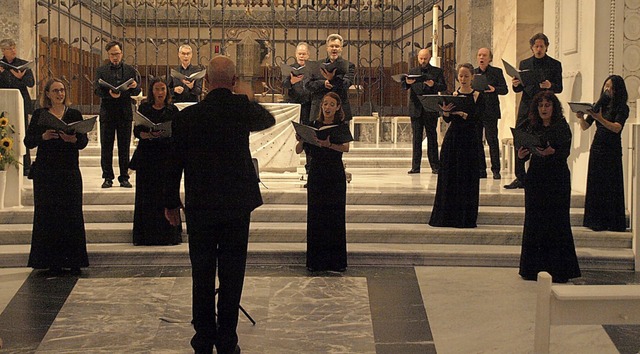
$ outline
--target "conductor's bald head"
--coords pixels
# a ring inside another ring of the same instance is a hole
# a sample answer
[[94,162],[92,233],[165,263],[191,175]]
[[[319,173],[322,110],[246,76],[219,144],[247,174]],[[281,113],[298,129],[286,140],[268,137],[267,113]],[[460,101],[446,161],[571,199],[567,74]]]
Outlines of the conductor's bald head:
[[235,84],[236,80],[235,65],[232,60],[225,56],[217,56],[210,60],[207,70],[207,78],[208,86],[210,91],[217,88],[225,88],[232,89]]

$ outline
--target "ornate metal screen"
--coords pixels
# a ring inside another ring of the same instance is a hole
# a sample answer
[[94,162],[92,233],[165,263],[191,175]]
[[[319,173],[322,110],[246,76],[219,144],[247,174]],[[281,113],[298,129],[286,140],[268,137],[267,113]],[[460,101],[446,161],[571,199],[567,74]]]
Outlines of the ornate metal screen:
[[[252,81],[257,92],[278,99],[282,91],[279,63],[293,63],[295,47],[300,40],[310,43],[312,60],[325,58],[324,42],[329,33],[340,33],[345,39],[343,56],[355,64],[357,69],[351,100],[356,112],[373,109],[399,114],[407,106],[407,94],[391,78],[392,74],[403,73],[415,65],[417,50],[436,43],[434,57],[440,57],[452,89],[455,51],[455,31],[445,30],[455,27],[456,0],[369,1],[355,0],[129,0],[78,1],[53,0],[36,2],[36,35],[40,39],[35,51],[38,61],[38,81],[42,84],[48,77],[55,76],[68,80],[72,100],[86,112],[97,110],[98,99],[93,95],[92,83],[96,68],[102,64],[105,57],[104,44],[111,39],[123,41],[126,62],[135,66],[141,74],[143,88],[151,76],[166,75],[170,67],[178,65],[177,48],[186,42],[193,47],[193,62],[203,66],[216,54],[230,55],[235,61],[243,78]],[[237,48],[243,45],[256,46],[257,57],[245,57]]]

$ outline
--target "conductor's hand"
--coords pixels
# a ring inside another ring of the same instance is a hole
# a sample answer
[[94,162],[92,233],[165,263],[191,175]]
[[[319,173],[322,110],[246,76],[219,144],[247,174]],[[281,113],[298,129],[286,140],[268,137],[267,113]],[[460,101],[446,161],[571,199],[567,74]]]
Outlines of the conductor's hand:
[[545,156],[553,155],[555,153],[555,149],[553,147],[549,146],[545,147],[547,148],[542,148],[538,147],[536,148],[540,154],[540,155]]
[[513,79],[512,77],[512,86],[517,87],[521,85],[521,81],[518,79],[514,77]]
[[74,134],[67,134],[61,131],[59,132],[58,133],[60,138],[64,141],[70,143],[76,143],[77,141],[77,136]]
[[179,206],[178,208],[170,209],[165,208],[164,215],[165,213],[165,217],[172,226],[177,226],[181,223],[180,208]]
[[47,129],[42,135],[42,139],[46,141],[46,140],[57,139],[60,137],[59,133],[55,130],[51,129]]
[[524,147],[520,147],[518,150],[518,157],[519,159],[523,159],[530,154],[530,153],[529,149]]
[[234,93],[246,95],[250,100],[254,100],[254,95],[252,87],[248,83],[240,81],[237,81],[235,86],[234,89]]

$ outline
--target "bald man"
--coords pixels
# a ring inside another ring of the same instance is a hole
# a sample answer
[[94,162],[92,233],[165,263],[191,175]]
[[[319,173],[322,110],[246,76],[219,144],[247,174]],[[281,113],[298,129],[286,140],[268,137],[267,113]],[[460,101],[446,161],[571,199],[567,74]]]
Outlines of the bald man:
[[442,68],[431,66],[430,62],[432,54],[430,49],[424,48],[419,51],[418,56],[418,67],[412,68],[409,72],[410,75],[422,75],[422,77],[415,79],[403,78],[402,87],[406,90],[410,90],[410,116],[413,135],[413,145],[412,164],[411,169],[407,172],[410,174],[420,173],[422,154],[423,131],[426,131],[427,145],[427,154],[432,173],[437,174],[440,166],[436,127],[437,127],[438,113],[425,111],[418,97],[422,95],[438,94],[447,90]]
[[[209,94],[200,102],[186,108],[175,116],[172,125],[174,145],[168,160],[168,174],[166,178],[165,215],[172,225],[180,224],[180,184],[183,172],[185,180],[185,202],[184,207],[189,238],[189,251],[192,268],[193,298],[192,303],[193,323],[196,333],[190,341],[196,353],[212,353],[214,345],[219,354],[240,353],[236,330],[246,264],[250,217],[251,212],[262,204],[257,175],[252,163],[249,145],[249,134],[275,125],[275,118],[259,104],[250,100],[253,96],[249,86],[238,83],[234,64],[228,57],[218,56],[210,61],[205,79]],[[216,316],[215,291],[216,267],[219,275],[219,290]]]
[[[477,126],[477,131],[478,141],[483,142],[483,134],[489,147],[492,174],[494,179],[501,179],[500,169],[501,170],[498,139],[498,121],[501,117],[499,95],[506,95],[509,91],[501,69],[490,65],[493,59],[493,52],[488,48],[480,48],[477,53],[477,66],[474,71],[475,75],[483,75],[487,78],[488,88],[482,94],[484,97],[484,107]],[[479,165],[480,178],[487,178],[486,168],[487,168],[484,145],[480,143],[479,148],[479,155],[480,167]]]

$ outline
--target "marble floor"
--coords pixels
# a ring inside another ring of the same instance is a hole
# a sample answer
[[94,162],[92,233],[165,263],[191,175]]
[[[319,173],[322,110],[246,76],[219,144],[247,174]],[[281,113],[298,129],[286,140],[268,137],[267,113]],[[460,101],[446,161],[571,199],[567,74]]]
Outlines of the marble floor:
[[[308,273],[304,267],[249,266],[241,305],[255,321],[255,326],[241,313],[238,329],[242,353],[532,353],[535,304],[535,283],[521,280],[513,268],[423,267],[351,267],[344,273]],[[3,353],[190,353],[189,339],[194,334],[190,322],[190,269],[186,267],[150,267],[133,267],[89,268],[80,276],[65,275],[52,277],[43,272],[22,268],[0,269],[0,336],[4,342]],[[640,326],[552,326],[551,353],[638,353],[640,349]],[[631,272],[585,271],[583,277],[568,286],[587,284],[621,284],[640,283],[640,276]]]

